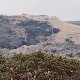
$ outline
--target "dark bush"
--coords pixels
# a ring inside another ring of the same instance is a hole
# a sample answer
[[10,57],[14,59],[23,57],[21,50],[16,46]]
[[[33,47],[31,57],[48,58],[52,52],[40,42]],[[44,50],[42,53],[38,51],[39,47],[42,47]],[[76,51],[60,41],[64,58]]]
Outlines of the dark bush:
[[40,51],[30,54],[27,54],[23,55],[22,53],[18,54],[16,54],[10,58],[7,59],[1,56],[0,57],[0,80],[80,80],[80,61],[77,60],[64,58],[60,56],[61,57],[57,57],[52,54],[49,54],[43,53]]

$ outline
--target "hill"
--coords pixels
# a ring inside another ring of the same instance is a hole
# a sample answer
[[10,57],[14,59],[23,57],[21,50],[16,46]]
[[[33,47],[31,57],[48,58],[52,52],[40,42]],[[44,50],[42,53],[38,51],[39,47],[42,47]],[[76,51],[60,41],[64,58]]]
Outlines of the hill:
[[17,52],[18,53],[30,53],[40,50],[44,51],[42,52],[52,53],[56,55],[66,56],[71,57],[80,57],[80,26],[68,23],[68,22],[61,21],[61,20],[55,17],[50,17],[46,15],[32,15],[22,14],[24,15],[7,16],[5,16],[1,15],[0,18],[0,48],[1,48],[0,50],[1,54],[5,55],[7,58],[7,56],[11,56],[15,53]]
[[[25,45],[29,46],[30,45],[34,45],[41,42],[47,41],[48,38],[47,37],[51,35],[51,34],[55,34],[59,32],[59,29],[57,29],[53,26],[55,25],[51,25],[50,22],[45,20],[43,21],[35,19],[35,16],[34,18],[32,17],[27,17],[23,15],[15,16],[5,16],[1,15],[0,18],[0,47],[3,48],[13,49],[23,46],[21,45]],[[53,30],[53,33],[52,32]]]

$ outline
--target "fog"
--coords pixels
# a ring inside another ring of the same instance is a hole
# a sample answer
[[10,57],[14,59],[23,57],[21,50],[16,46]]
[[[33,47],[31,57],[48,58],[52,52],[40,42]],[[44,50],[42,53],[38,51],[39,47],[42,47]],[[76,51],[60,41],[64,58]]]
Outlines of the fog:
[[27,14],[42,15],[56,16],[63,20],[80,20],[80,0],[0,0],[0,14],[3,15],[1,14],[6,15],[19,15],[24,13]]

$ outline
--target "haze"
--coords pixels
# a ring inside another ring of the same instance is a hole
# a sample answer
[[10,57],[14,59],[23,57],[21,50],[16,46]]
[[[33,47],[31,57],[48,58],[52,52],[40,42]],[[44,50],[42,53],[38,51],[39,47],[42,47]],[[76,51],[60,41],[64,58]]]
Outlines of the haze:
[[80,20],[80,0],[0,0],[0,14],[7,15],[17,15],[25,13],[25,14],[29,14],[42,15],[56,16],[63,20]]

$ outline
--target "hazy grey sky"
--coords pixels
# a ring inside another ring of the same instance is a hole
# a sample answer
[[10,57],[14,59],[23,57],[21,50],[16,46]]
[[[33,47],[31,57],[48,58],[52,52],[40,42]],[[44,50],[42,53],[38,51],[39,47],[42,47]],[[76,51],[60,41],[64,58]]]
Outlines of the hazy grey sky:
[[62,19],[63,20],[80,20],[80,0],[0,0],[0,14],[8,15],[23,14],[21,13],[30,14],[42,14],[45,15],[43,14],[51,16],[56,16]]

